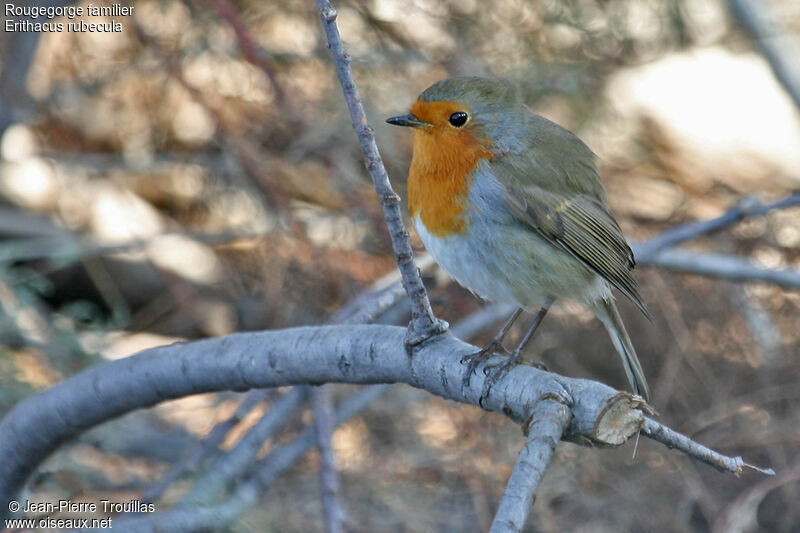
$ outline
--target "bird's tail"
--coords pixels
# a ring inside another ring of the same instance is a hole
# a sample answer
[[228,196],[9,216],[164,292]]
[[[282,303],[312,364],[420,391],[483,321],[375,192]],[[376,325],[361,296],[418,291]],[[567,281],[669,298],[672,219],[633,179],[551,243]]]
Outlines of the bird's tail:
[[650,392],[640,363],[634,348],[613,300],[609,299],[602,299],[596,307],[596,314],[605,326],[616,349],[622,360],[625,371],[634,393],[643,397],[646,401],[650,402]]

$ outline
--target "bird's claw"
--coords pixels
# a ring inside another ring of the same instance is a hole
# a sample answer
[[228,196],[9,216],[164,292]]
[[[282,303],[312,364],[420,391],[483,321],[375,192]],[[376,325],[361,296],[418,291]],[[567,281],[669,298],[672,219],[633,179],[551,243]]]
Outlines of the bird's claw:
[[465,355],[461,360],[461,364],[467,364],[467,370],[463,382],[464,387],[468,386],[472,375],[480,364],[488,360],[496,354],[506,355],[510,355],[507,349],[499,342],[494,340],[484,348],[474,353]]
[[479,405],[483,406],[484,401],[488,398],[489,393],[494,385],[508,373],[511,369],[520,364],[518,357],[511,356],[503,359],[502,361],[496,363],[488,364],[484,367],[483,372],[486,377],[484,381],[483,388],[479,401]]
[[501,379],[512,369],[518,365],[522,364],[534,367],[540,370],[547,371],[546,366],[540,362],[530,362],[520,359],[518,352],[499,362],[487,364],[484,368],[483,372],[486,377],[481,395],[479,399],[479,405],[482,406],[493,386]]

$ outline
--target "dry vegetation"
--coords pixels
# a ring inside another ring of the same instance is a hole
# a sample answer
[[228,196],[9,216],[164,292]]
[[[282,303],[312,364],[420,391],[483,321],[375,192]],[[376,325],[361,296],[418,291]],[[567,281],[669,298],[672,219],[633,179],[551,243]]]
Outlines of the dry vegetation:
[[[388,238],[345,108],[313,2],[137,0],[121,34],[43,34],[40,39],[0,33],[0,87],[6,110],[0,124],[0,256],[0,414],[19,400],[91,365],[175,340],[324,322],[353,296],[395,267]],[[800,115],[720,0],[588,0],[525,2],[352,0],[337,2],[339,23],[371,122],[397,192],[404,195],[411,136],[382,123],[384,118],[405,111],[420,90],[448,75],[494,75],[521,80],[531,107],[579,133],[600,156],[610,201],[628,237],[640,240],[681,222],[716,216],[747,195],[778,196],[800,185]],[[722,452],[775,468],[778,482],[748,471],[739,478],[721,474],[647,440],[608,451],[561,445],[540,489],[527,531],[796,531],[800,522],[800,382],[800,293],[761,283],[734,283],[643,267],[638,274],[655,321],[651,326],[631,305],[621,309],[650,380],[661,421]],[[522,441],[519,427],[499,416],[399,385],[334,434],[351,531],[475,532],[487,529]],[[128,500],[141,494],[237,406],[241,396],[230,393],[176,400],[93,429],[49,459],[31,485],[32,499]],[[568,303],[556,306],[527,352],[557,372],[626,386],[603,328],[586,311]],[[230,531],[310,531],[322,528],[315,454],[310,454],[276,482],[257,507],[230,526]],[[760,216],[692,244],[693,249],[740,254],[770,268],[800,267],[800,208]],[[426,279],[437,315],[454,324],[482,304],[432,270]],[[771,1],[785,32],[800,31],[800,12],[795,1]],[[162,510],[179,500],[203,469],[202,465],[172,485],[155,507]],[[262,405],[243,420],[222,445],[228,449],[267,408]],[[310,423],[311,412],[304,412],[275,440],[282,443]],[[400,306],[381,320],[404,325],[408,318]],[[484,344],[492,332],[471,341]]]

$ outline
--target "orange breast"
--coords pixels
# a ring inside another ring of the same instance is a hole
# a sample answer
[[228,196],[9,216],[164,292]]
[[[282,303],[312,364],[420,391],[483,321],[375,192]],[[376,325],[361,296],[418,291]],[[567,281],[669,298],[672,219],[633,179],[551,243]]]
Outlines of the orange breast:
[[427,230],[435,236],[442,237],[460,233],[466,230],[464,216],[467,197],[472,178],[471,174],[481,159],[491,159],[488,140],[475,134],[468,124],[463,128],[454,128],[447,123],[447,119],[453,112],[466,110],[464,104],[451,102],[416,102],[411,108],[411,114],[434,125],[426,129],[415,129],[413,135],[413,153],[408,182],[409,209],[412,217],[419,215]]

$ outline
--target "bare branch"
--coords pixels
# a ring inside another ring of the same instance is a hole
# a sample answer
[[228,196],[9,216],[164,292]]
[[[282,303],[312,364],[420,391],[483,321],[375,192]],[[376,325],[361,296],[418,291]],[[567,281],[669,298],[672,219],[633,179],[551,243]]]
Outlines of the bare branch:
[[170,485],[185,473],[194,469],[206,458],[216,451],[230,430],[244,418],[257,404],[275,394],[275,390],[254,390],[246,395],[232,416],[214,426],[208,436],[202,441],[198,443],[194,450],[167,472],[161,479],[146,490],[140,499],[144,502],[155,502]]
[[294,387],[271,405],[267,412],[233,449],[218,458],[200,482],[196,483],[188,496],[184,499],[184,503],[192,503],[202,505],[206,505],[214,501],[223,494],[224,490],[228,484],[242,477],[250,468],[264,442],[273,436],[283,427],[290,416],[300,407],[307,397],[307,387]]
[[[217,448],[229,430],[249,412],[259,402],[275,392],[274,390],[253,390],[245,397],[232,417],[214,427],[209,435],[188,458],[172,469],[145,493],[142,501],[155,501],[167,487],[184,473],[192,469]],[[399,281],[392,280],[400,275],[394,272],[372,284],[371,289],[359,295],[342,309],[348,312],[337,314],[340,321],[351,323],[358,318],[371,321],[386,309],[406,295]],[[303,456],[310,446],[308,436],[304,434],[286,446],[287,452],[280,446],[260,462],[261,468],[259,472],[266,471],[271,473],[263,476],[267,481],[258,484],[258,492],[263,492],[280,472],[288,468]],[[452,333],[460,338],[469,338],[508,315],[506,306],[496,305],[483,307],[452,326]],[[363,393],[357,393],[345,400],[340,408],[330,415],[330,421],[326,423],[334,427],[346,420],[341,413],[342,408],[348,417],[368,405]],[[371,398],[377,398],[389,385],[367,387],[363,392]],[[274,462],[273,456],[281,457],[285,452],[293,458],[291,462],[277,461],[283,466],[276,470],[271,466]],[[177,510],[159,514],[158,520],[162,525],[175,512],[183,512]],[[429,255],[425,254],[420,262],[425,268],[433,264]],[[249,489],[231,495],[231,499],[251,494]],[[319,424],[319,414],[315,407],[315,425]],[[324,388],[311,388],[313,392]],[[219,526],[227,525],[217,520]],[[353,403],[357,408],[347,407]],[[362,306],[357,311],[356,304]],[[223,513],[215,516],[228,516]],[[137,527],[144,527],[139,522]],[[247,505],[255,505],[254,501]]]
[[684,272],[731,280],[750,281],[762,281],[789,288],[800,288],[800,272],[791,268],[778,270],[759,267],[747,259],[732,255],[698,252],[676,248],[662,250],[641,261],[641,263]]
[[336,22],[337,13],[328,0],[318,0],[320,15],[337,71],[351,117],[353,126],[357,133],[364,156],[366,166],[372,178],[381,203],[405,290],[411,300],[412,320],[407,341],[410,345],[416,345],[431,336],[446,331],[446,326],[435,318],[417,267],[415,263],[409,237],[404,225],[400,207],[400,198],[393,190],[376,144],[373,129],[369,126],[359,93],[350,70],[350,57],[344,49]]
[[747,259],[736,256],[684,250],[674,246],[698,237],[727,228],[748,217],[764,215],[773,210],[792,207],[800,205],[800,192],[795,192],[775,202],[765,203],[754,197],[744,199],[722,215],[713,219],[688,223],[666,230],[649,240],[631,244],[638,264],[655,266],[668,269],[725,279],[745,281],[763,281],[785,287],[794,288],[800,287],[800,272],[790,268],[778,270],[759,267]]
[[[278,446],[254,466],[255,472],[252,477],[239,484],[233,494],[225,501],[219,504],[210,506],[183,506],[156,514],[137,516],[114,522],[115,533],[160,533],[164,531],[175,533],[197,531],[205,531],[225,528],[249,508],[256,505],[259,496],[263,494],[276,479],[293,465],[315,445],[315,438],[313,430],[309,429],[287,444]],[[390,385],[374,385],[364,387],[344,400],[336,409],[333,421],[335,426],[340,425],[363,410],[388,389]]]
[[[350,325],[300,328],[242,334],[159,347],[88,369],[47,390],[19,402],[0,423],[0,502],[11,500],[37,465],[61,444],[88,428],[135,409],[151,406],[169,399],[211,391],[274,387],[295,384],[342,382],[359,384],[403,382],[448,399],[478,405],[485,377],[479,370],[466,388],[462,386],[465,368],[459,361],[463,355],[474,352],[476,348],[449,335],[439,335],[422,345],[411,359],[403,347],[404,329],[391,326],[358,326]],[[569,397],[573,415],[565,438],[609,445],[621,444],[646,423],[640,404],[634,397],[593,381],[569,378],[520,365],[494,386],[483,404],[486,409],[503,413],[520,424],[531,417],[530,409],[541,396]]]
[[785,208],[800,205],[800,192],[795,192],[782,199],[775,202],[765,204],[755,197],[745,198],[722,215],[713,219],[688,223],[671,228],[644,242],[631,244],[635,254],[637,262],[647,263],[654,255],[663,250],[707,234],[718,231],[731,226],[747,217],[763,215],[772,210]]
[[531,421],[527,428],[527,438],[525,444],[518,457],[516,464],[508,481],[506,490],[492,524],[490,533],[512,533],[521,532],[535,499],[536,490],[569,422],[570,412],[563,398],[545,397],[538,401],[533,409]]
[[670,448],[675,448],[693,457],[722,471],[726,471],[739,475],[743,467],[747,467],[767,475],[776,475],[772,468],[761,468],[745,463],[741,457],[730,457],[724,456],[655,421],[646,416],[643,430],[646,435]]

